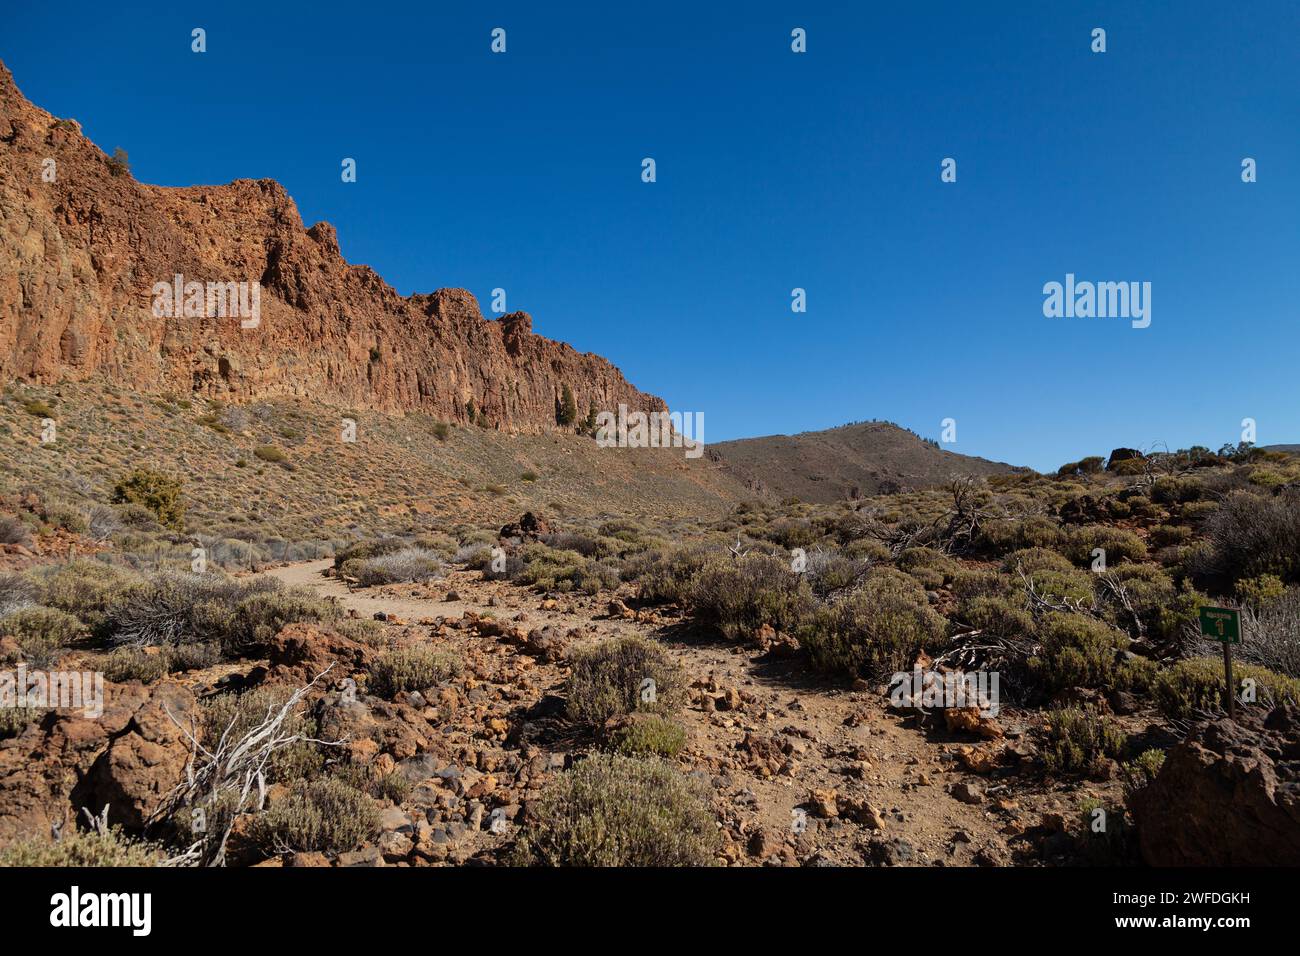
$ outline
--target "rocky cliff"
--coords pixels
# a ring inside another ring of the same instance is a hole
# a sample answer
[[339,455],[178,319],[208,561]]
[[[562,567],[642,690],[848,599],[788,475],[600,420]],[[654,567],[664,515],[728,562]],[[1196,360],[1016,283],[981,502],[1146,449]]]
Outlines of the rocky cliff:
[[[574,392],[579,415],[624,404],[649,411],[665,409],[663,400],[638,392],[606,359],[533,334],[529,314],[517,311],[497,321],[484,319],[472,294],[453,288],[403,298],[367,266],[349,264],[341,256],[334,228],[324,221],[306,229],[292,199],[275,180],[238,180],[227,185],[166,188],[141,184],[82,135],[75,121],[58,119],[26,101],[0,63],[0,380],[46,383],[102,376],[141,391],[187,391],[236,401],[275,394],[317,398],[348,406],[389,410],[417,409],[451,421],[467,422],[472,410],[493,427],[536,433],[554,428],[565,384]],[[182,282],[212,284],[213,297],[200,293],[198,315],[170,307],[155,286]],[[241,283],[260,294],[255,323],[246,311],[221,315],[223,295]]]

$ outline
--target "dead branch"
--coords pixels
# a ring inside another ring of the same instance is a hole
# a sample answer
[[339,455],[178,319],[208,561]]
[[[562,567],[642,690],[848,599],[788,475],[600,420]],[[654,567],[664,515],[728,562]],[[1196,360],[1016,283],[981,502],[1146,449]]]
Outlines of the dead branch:
[[[296,743],[305,742],[328,746],[339,746],[344,740],[326,741],[284,731],[284,724],[308,691],[333,668],[333,663],[304,686],[295,690],[279,709],[269,706],[263,721],[236,740],[233,735],[238,717],[233,717],[212,747],[205,746],[192,718],[189,727],[183,725],[165,708],[168,717],[187,739],[190,749],[183,782],[171,791],[147,822],[151,826],[184,811],[200,811],[205,824],[193,842],[179,854],[164,862],[170,866],[224,866],[227,841],[236,817],[247,809],[262,810],[266,794],[266,769],[274,754]],[[215,831],[207,827],[209,823],[216,825]]]

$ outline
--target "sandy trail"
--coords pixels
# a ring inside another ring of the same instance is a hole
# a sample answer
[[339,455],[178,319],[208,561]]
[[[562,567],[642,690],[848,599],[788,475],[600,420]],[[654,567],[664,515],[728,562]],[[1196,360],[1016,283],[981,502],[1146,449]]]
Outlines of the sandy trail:
[[[385,593],[374,587],[361,592],[352,591],[340,580],[323,573],[333,565],[332,558],[275,567],[262,573],[288,585],[309,587],[320,595],[337,599],[341,605],[368,619],[378,611],[412,621],[440,616],[455,617],[477,606],[467,601],[446,601],[432,600],[427,597],[401,597],[390,592],[401,588],[393,588]],[[439,591],[465,590],[458,578],[468,577],[469,572],[452,572],[439,582]]]

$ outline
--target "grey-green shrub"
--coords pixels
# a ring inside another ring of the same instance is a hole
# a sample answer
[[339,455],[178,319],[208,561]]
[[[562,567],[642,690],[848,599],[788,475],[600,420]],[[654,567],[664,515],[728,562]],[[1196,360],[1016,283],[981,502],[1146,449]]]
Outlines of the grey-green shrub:
[[301,851],[336,853],[350,851],[376,834],[379,823],[378,807],[367,795],[338,779],[326,776],[309,781],[296,783],[288,793],[278,799],[265,811],[255,817],[249,829],[250,840],[266,853]]
[[0,635],[10,635],[15,637],[26,662],[42,667],[54,661],[60,649],[64,648],[85,631],[84,625],[75,617],[59,609],[37,606],[33,606],[11,613],[0,620]]
[[[603,725],[608,719],[637,711],[670,711],[681,703],[684,694],[685,678],[681,669],[659,644],[637,636],[622,636],[601,643],[575,649],[571,656],[571,674],[565,686],[568,714],[573,720],[596,726]],[[646,680],[653,681],[653,699],[642,690]]]
[[849,676],[861,676],[879,679],[910,668],[921,650],[934,647],[942,637],[946,628],[945,620],[929,606],[924,589],[910,577],[891,568],[878,568],[869,574],[861,589],[832,604],[818,607],[796,631],[800,644],[808,653],[814,665],[820,669]]
[[648,754],[671,758],[676,757],[685,746],[687,735],[685,727],[670,718],[653,713],[637,715],[614,731],[611,738],[611,746],[614,751],[626,755],[643,755]]
[[[1200,712],[1218,712],[1223,709],[1224,671],[1222,659],[1210,657],[1197,657],[1183,660],[1163,669],[1154,679],[1151,690],[1156,705],[1165,716],[1171,718],[1189,718]],[[1238,662],[1234,666],[1234,677],[1239,683],[1235,691],[1240,698],[1242,690],[1240,682],[1247,680],[1254,682],[1258,703],[1266,706],[1283,703],[1300,703],[1300,681],[1255,665]]]
[[793,572],[790,561],[763,554],[750,554],[737,559],[712,557],[701,569],[691,590],[691,601],[695,615],[704,622],[715,626],[731,639],[750,639],[765,624],[779,631],[793,632],[812,609],[812,594],[807,582]]
[[81,831],[68,826],[59,841],[51,842],[35,838],[19,841],[0,851],[0,867],[59,867],[76,868],[143,867],[160,865],[161,857],[157,849],[149,844],[131,841],[116,827],[105,833]]
[[716,822],[703,788],[660,759],[627,757],[615,754],[594,754],[561,775],[544,791],[514,850],[512,862],[522,865],[599,867],[674,867],[711,865],[717,842]]
[[1117,723],[1090,707],[1067,707],[1048,712],[1041,755],[1047,769],[1054,773],[1093,773],[1104,759],[1120,757],[1127,743],[1127,737]]
[[403,691],[422,690],[433,687],[459,673],[464,664],[454,652],[442,651],[421,644],[396,649],[380,655],[371,667],[368,688],[370,692],[380,697],[390,699]]

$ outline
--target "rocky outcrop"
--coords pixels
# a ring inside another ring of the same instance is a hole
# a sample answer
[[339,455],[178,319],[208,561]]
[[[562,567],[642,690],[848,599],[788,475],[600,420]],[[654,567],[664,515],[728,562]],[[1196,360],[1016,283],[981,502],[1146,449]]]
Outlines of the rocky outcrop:
[[188,726],[196,711],[192,693],[179,685],[165,684],[154,687],[106,684],[106,706],[101,717],[86,716],[79,711],[51,711],[17,737],[0,743],[0,848],[21,837],[51,839],[55,831],[76,826],[83,807],[97,815],[108,805],[110,822],[137,833],[165,795],[182,779],[190,750],[178,725]]
[[[402,297],[368,267],[344,261],[334,227],[322,222],[306,229],[289,194],[274,180],[238,180],[227,185],[166,188],[140,184],[83,136],[74,120],[59,120],[26,101],[0,64],[0,382],[21,379],[41,383],[104,376],[141,391],[180,391],[237,401],[268,396],[312,397],[356,408],[423,411],[442,419],[535,433],[556,428],[556,410],[567,383],[582,417],[591,407],[665,410],[663,401],[637,391],[606,359],[533,334],[529,314],[517,311],[495,322],[484,318],[473,295],[458,288]],[[169,315],[154,287],[179,275],[188,283],[250,283],[259,289],[258,318]]]
[[1171,751],[1153,783],[1134,794],[1131,803],[1143,859],[1154,866],[1185,866],[1300,865],[1300,708],[1283,705],[1266,714],[1251,711],[1238,722],[1223,719],[1199,725]]
[[1145,457],[1141,451],[1136,449],[1120,447],[1112,450],[1105,467],[1107,471],[1114,470],[1117,465],[1123,462],[1135,460],[1140,460]]

